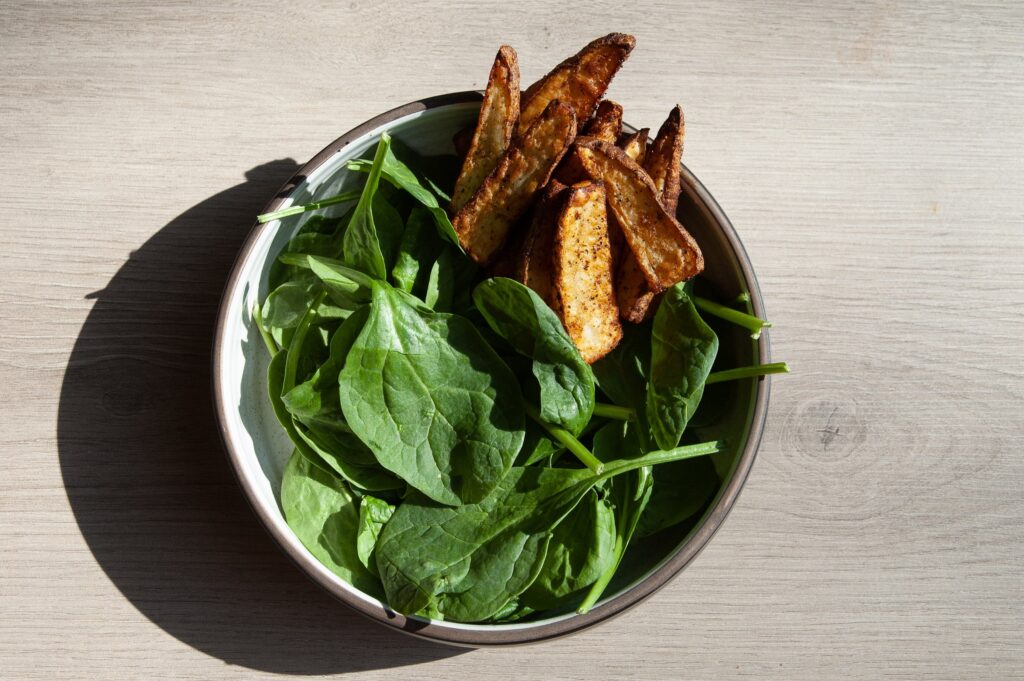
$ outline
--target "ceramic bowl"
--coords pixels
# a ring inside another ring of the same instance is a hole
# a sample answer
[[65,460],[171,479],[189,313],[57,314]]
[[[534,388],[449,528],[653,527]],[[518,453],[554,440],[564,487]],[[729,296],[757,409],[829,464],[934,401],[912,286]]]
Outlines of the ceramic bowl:
[[[709,541],[735,502],[753,462],[763,430],[769,394],[768,379],[752,379],[709,386],[703,401],[714,405],[717,423],[726,425],[710,435],[729,439],[729,451],[713,457],[721,482],[718,492],[702,513],[671,531],[661,532],[659,543],[644,545],[640,568],[611,585],[604,598],[585,615],[570,613],[529,622],[494,625],[441,622],[397,614],[384,603],[355,589],[320,564],[291,532],[280,509],[278,491],[291,446],[273,414],[266,395],[267,353],[250,315],[254,304],[266,295],[269,266],[310,213],[255,226],[238,255],[221,301],[213,351],[213,384],[217,417],[226,450],[250,505],[273,538],[309,577],[351,608],[389,627],[444,643],[467,646],[522,644],[563,636],[600,623],[642,602],[679,573]],[[414,102],[375,117],[336,139],[298,171],[264,209],[263,213],[333,195],[357,185],[362,180],[344,167],[351,158],[370,157],[383,130],[423,154],[452,154],[452,134],[475,121],[481,96],[476,92],[461,92]],[[709,294],[725,301],[747,291],[751,313],[764,317],[762,300],[752,266],[729,220],[703,185],[684,166],[678,215],[702,247],[707,267],[699,281]],[[754,341],[739,328],[718,326],[722,367],[770,362],[767,336]]]

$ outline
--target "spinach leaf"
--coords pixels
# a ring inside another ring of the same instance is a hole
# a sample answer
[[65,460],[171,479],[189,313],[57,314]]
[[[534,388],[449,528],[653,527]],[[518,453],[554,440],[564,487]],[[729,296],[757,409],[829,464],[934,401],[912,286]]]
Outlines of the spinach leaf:
[[286,347],[290,341],[292,332],[305,314],[318,291],[314,281],[305,280],[283,283],[271,292],[266,299],[261,309],[262,313],[263,328],[279,346]]
[[361,591],[377,597],[381,596],[381,583],[361,562],[357,554],[355,540],[359,518],[355,499],[344,483],[311,463],[306,457],[296,451],[292,455],[285,469],[281,486],[281,504],[285,519],[300,541],[324,566]]
[[[385,151],[381,164],[382,172],[386,180],[409,194],[428,210],[433,217],[440,235],[452,245],[461,250],[461,243],[445,209],[441,207],[436,193],[443,194],[439,188],[428,181],[422,180],[404,163],[397,159],[388,147]],[[352,170],[367,170],[366,162],[354,161],[346,166]],[[373,173],[372,165],[368,172]],[[376,156],[373,165],[377,165]],[[430,184],[431,188],[426,187]]]
[[532,584],[542,567],[554,529],[596,483],[644,466],[714,453],[719,443],[706,443],[667,451],[656,451],[634,459],[609,461],[601,474],[592,474],[588,469],[513,467],[491,493],[478,502],[456,507],[443,506],[419,494],[411,493],[396,510],[377,543],[377,563],[390,606],[409,615],[425,609],[442,613],[448,619],[466,622],[487,620]]
[[625,325],[623,338],[615,349],[603,358],[590,365],[598,385],[608,398],[617,405],[634,409],[641,420],[645,423],[643,408],[646,400],[647,384],[650,368],[651,333],[648,325],[630,325]]
[[721,483],[713,459],[705,457],[666,464],[657,470],[649,503],[639,522],[637,532],[640,537],[648,536],[663,529],[680,523],[702,510],[717,492]]
[[530,418],[525,421],[525,433],[524,442],[515,462],[516,466],[527,466],[542,462],[563,451],[564,447],[556,443],[547,436],[547,432],[538,424]]
[[356,540],[356,549],[359,560],[372,573],[377,574],[377,570],[374,553],[379,534],[394,512],[395,507],[385,501],[369,495],[364,495],[360,503],[358,528]]
[[665,292],[654,319],[651,338],[651,369],[646,402],[646,415],[658,446],[666,449],[677,445],[688,422],[694,413],[703,394],[704,385],[718,351],[718,339],[710,327],[702,320],[690,298],[679,284]]
[[521,354],[532,359],[532,372],[539,386],[540,415],[543,420],[563,427],[574,435],[578,434],[591,419],[595,398],[595,385],[593,373],[581,356],[557,316],[535,292],[515,280],[500,277],[486,280],[477,286],[473,294],[475,305],[492,329],[511,344]]
[[[609,501],[595,489],[591,489],[580,503],[555,527],[543,565],[536,579],[520,598],[519,602],[535,610],[547,610],[558,606],[568,596],[592,584],[615,562],[616,528],[615,512]],[[629,473],[615,478],[613,482],[633,474]]]
[[393,257],[399,241],[401,232],[399,217],[397,226],[394,221],[397,212],[379,212],[380,222],[378,226],[374,209],[387,204],[374,201],[380,178],[382,164],[390,144],[390,136],[383,134],[378,144],[373,163],[360,197],[342,239],[342,249],[344,260],[350,266],[380,280],[385,279],[389,268],[386,257],[389,253]]
[[373,283],[370,316],[352,348],[339,377],[341,408],[353,432],[369,446],[383,466],[435,501],[455,505],[478,501],[487,495],[506,474],[522,444],[524,416],[522,400],[516,378],[468,321],[455,315],[436,313],[412,303],[407,294],[381,283]]
[[430,213],[421,206],[415,206],[410,213],[392,272],[392,277],[397,287],[415,295],[422,296],[426,288],[429,269],[425,265],[436,260],[444,243],[436,239],[436,234],[427,228],[427,223],[430,219]]

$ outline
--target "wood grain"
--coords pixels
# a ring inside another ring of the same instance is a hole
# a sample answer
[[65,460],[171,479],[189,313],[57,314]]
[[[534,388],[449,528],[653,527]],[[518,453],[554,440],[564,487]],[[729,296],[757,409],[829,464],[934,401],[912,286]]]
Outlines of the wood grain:
[[[565,6],[548,3],[242,3],[29,3],[10,0],[0,5],[0,249],[0,385],[4,386],[0,442],[7,459],[0,481],[0,677],[16,679],[254,679],[278,673],[426,679],[997,679],[1024,678],[1024,360],[1020,348],[1024,333],[1024,51],[1021,3],[590,3],[568,21]],[[635,32],[638,46],[609,93],[635,125],[656,126],[678,100],[687,112],[686,162],[715,194],[739,230],[758,270],[771,317],[774,355],[791,363],[795,373],[775,380],[767,439],[737,508],[695,564],[652,600],[605,626],[566,640],[528,649],[455,651],[409,640],[359,619],[310,585],[261,532],[235,485],[214,434],[207,380],[211,322],[226,270],[256,211],[292,169],[340,133],[378,112],[426,95],[481,87],[498,44],[517,47],[526,84],[591,38],[613,30]]]

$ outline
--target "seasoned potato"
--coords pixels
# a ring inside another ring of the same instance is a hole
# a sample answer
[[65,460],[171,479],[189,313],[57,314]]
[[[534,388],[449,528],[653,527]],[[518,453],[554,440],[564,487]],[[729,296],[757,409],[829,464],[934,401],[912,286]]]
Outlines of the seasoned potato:
[[541,79],[529,87],[522,96],[522,104],[517,134],[522,135],[551,102],[557,100],[573,108],[581,125],[588,120],[611,81],[635,45],[635,39],[629,35],[613,33],[588,43],[580,52],[564,61]]
[[616,304],[613,280],[613,266],[609,241],[605,191],[601,182],[578,184],[564,192],[563,204],[558,216],[554,248],[554,271],[555,308],[584,360],[591,363],[603,357],[617,345],[623,335]]
[[465,159],[472,143],[475,132],[475,126],[460,129],[453,135],[452,140],[453,145],[456,155],[461,159]]
[[621,133],[623,112],[622,106],[611,100],[601,100],[593,117],[584,128],[583,135],[603,140],[614,144]]
[[457,212],[472,196],[495,167],[509,146],[512,135],[518,121],[520,102],[520,77],[516,52],[510,46],[501,46],[491,69],[476,127],[452,195],[452,211]]
[[537,192],[544,186],[575,137],[576,120],[572,107],[553,101],[523,136],[516,138],[474,195],[455,215],[452,221],[463,247],[474,261],[486,267],[505,243],[511,228],[527,212]]
[[530,226],[518,259],[515,275],[516,279],[533,290],[553,308],[555,305],[553,279],[554,240],[558,225],[559,212],[562,204],[562,195],[569,187],[556,180],[552,179],[545,189],[541,198],[535,206]]
[[627,156],[638,164],[642,166],[647,152],[649,135],[649,128],[643,128],[635,133],[621,135],[617,145],[625,152]]
[[680,188],[681,157],[683,148],[684,130],[684,122],[682,109],[678,104],[671,112],[659,131],[645,158],[643,165],[658,191],[661,203],[670,214],[675,214]]
[[626,241],[653,292],[657,293],[679,282],[690,278],[703,270],[703,256],[694,239],[660,203],[654,183],[638,164],[628,157],[624,151],[610,144],[598,140],[586,139],[576,145],[580,159],[589,174],[605,183],[609,206],[622,230]]

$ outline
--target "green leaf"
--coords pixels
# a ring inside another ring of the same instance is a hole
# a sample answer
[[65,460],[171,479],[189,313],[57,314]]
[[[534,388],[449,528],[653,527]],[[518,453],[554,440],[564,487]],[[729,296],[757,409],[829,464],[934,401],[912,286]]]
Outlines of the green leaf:
[[[457,248],[461,250],[461,245],[458,237],[445,209],[441,207],[438,198],[414,172],[404,163],[396,158],[390,148],[384,151],[384,157],[381,162],[382,172],[385,178],[395,186],[405,191],[424,206],[430,213],[434,220],[440,235]],[[363,170],[366,165],[354,162],[347,166],[353,170]],[[375,156],[374,165],[378,162]],[[440,191],[435,184],[434,189]],[[371,166],[370,172],[372,176],[373,171]]]
[[472,503],[486,496],[506,474],[523,442],[524,411],[518,385],[513,374],[467,320],[454,315],[436,313],[418,306],[405,293],[382,284],[374,284],[369,319],[353,346],[339,377],[341,404],[346,419],[355,434],[370,447],[382,465],[431,498],[445,504]]
[[352,267],[377,279],[385,280],[388,270],[384,252],[392,245],[397,249],[398,235],[392,235],[386,230],[379,232],[375,222],[374,199],[379,183],[382,165],[390,144],[390,138],[385,132],[379,141],[371,169],[359,200],[354,210],[342,240],[344,261]]
[[646,415],[658,446],[666,449],[677,445],[702,396],[705,382],[711,370],[718,348],[718,337],[701,318],[690,298],[679,284],[666,291],[655,317],[652,328],[650,381],[647,392]]
[[360,562],[356,549],[356,535],[359,518],[355,499],[344,483],[314,465],[299,452],[294,452],[285,469],[281,487],[281,504],[286,521],[303,545],[326,567],[350,584],[371,596],[380,597],[382,593],[380,581]]
[[646,510],[640,518],[637,536],[644,537],[666,528],[682,522],[704,509],[717,492],[721,482],[712,459],[706,457],[676,462],[660,467],[654,477],[653,489]]
[[595,383],[593,373],[581,356],[557,316],[534,291],[514,280],[506,278],[491,278],[478,285],[473,294],[475,305],[493,330],[512,345],[516,351],[532,360],[532,372],[539,387],[540,416],[544,421],[559,425],[576,435],[587,425],[592,415],[595,398]]
[[443,613],[446,619],[465,622],[486,621],[532,584],[542,567],[554,529],[596,483],[638,468],[716,452],[718,443],[707,443],[663,452],[654,452],[636,459],[608,461],[602,474],[596,475],[586,469],[513,467],[490,494],[478,502],[456,507],[443,506],[419,494],[410,494],[395,512],[381,534],[377,547],[377,563],[390,606],[407,615],[426,609]]
[[415,206],[410,213],[402,240],[399,247],[395,265],[392,270],[392,277],[397,287],[410,293],[422,296],[426,288],[429,270],[425,265],[435,261],[440,253],[443,243],[438,239],[433,229],[428,229],[427,225],[431,218],[429,211],[422,206]]
[[359,561],[369,570],[376,575],[377,571],[374,553],[380,532],[393,514],[395,507],[385,501],[369,495],[364,495],[360,503],[358,528],[356,540],[356,548]]
[[645,424],[646,420],[643,412],[646,398],[648,376],[650,375],[650,360],[651,334],[649,325],[631,325],[625,325],[623,338],[619,345],[609,354],[594,363],[591,367],[599,387],[611,401],[620,406],[632,408]]
[[283,283],[271,292],[266,299],[261,309],[264,330],[269,333],[279,346],[287,346],[290,340],[292,332],[305,314],[318,291],[314,283],[309,281]]

